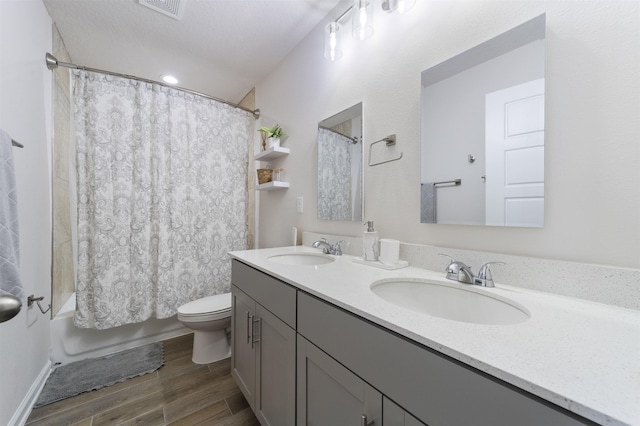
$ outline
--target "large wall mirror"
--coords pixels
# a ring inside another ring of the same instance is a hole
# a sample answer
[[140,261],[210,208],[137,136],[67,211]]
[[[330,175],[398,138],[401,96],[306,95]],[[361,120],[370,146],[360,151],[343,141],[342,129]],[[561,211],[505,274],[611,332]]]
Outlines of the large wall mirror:
[[544,127],[545,71],[545,16],[541,15],[486,42],[422,72],[421,109],[421,223],[532,227],[544,227]]
[[362,103],[359,103],[318,123],[318,219],[323,220],[346,221],[363,221],[363,165],[362,120]]

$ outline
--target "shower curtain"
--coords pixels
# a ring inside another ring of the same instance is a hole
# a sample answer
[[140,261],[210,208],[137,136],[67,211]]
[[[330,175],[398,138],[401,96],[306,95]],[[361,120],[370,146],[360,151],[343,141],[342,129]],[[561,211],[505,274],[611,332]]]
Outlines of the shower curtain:
[[329,220],[348,221],[352,220],[352,139],[341,134],[324,128],[318,128],[318,219]]
[[246,211],[248,160],[248,150],[254,123],[252,114],[221,103],[160,85],[84,71],[73,71],[74,120],[76,140],[77,236],[77,307],[74,321],[78,327],[104,329],[143,321],[152,317],[166,318],[175,314],[179,306],[194,299],[230,291],[230,262],[227,251],[246,249],[247,233]]

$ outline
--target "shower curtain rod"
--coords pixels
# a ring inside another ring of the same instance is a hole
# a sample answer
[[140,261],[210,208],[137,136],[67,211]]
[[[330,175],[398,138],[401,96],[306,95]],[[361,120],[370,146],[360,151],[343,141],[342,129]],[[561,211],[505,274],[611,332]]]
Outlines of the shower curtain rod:
[[220,102],[239,109],[252,113],[255,119],[260,118],[260,109],[251,110],[231,102],[189,89],[170,85],[165,83],[144,78],[125,74],[108,71],[60,61],[51,54],[47,52],[45,58],[47,69],[53,70],[59,67],[82,70],[120,77],[131,79],[153,84],[158,84],[162,86],[171,88]]
[[344,137],[351,140],[353,144],[357,144],[359,141],[358,137],[351,137],[344,134],[333,129],[322,126],[319,125],[318,128],[326,130]]

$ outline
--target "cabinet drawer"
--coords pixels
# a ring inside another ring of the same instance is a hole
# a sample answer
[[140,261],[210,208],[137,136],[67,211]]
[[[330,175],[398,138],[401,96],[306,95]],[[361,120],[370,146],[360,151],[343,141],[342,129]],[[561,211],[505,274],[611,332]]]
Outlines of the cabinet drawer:
[[471,424],[492,426],[501,425],[537,426],[542,425],[581,425],[593,423],[523,391],[425,347],[410,341],[387,330],[305,293],[298,292],[298,332],[417,418],[430,426]]
[[295,288],[234,259],[232,261],[232,283],[287,324],[294,329],[296,328],[296,292]]

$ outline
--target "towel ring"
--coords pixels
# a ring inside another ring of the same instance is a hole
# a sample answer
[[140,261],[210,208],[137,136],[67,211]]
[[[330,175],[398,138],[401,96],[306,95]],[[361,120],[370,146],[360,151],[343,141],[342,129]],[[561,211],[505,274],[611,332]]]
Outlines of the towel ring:
[[390,147],[396,145],[396,135],[394,134],[386,137],[380,140],[374,142],[370,144],[369,149],[369,155],[368,166],[375,166],[399,160],[403,157],[402,151],[398,157],[376,163],[371,164],[371,154],[373,145],[383,142],[385,142],[387,147]]

